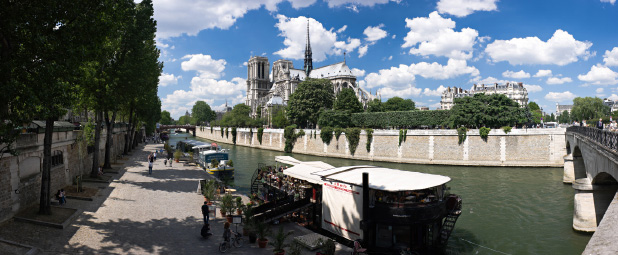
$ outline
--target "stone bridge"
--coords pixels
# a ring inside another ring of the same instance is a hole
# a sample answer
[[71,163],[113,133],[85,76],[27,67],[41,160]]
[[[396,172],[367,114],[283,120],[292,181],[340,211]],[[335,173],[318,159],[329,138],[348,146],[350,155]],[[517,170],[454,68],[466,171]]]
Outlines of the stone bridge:
[[595,232],[585,250],[584,254],[618,254],[617,229],[618,231],[618,198],[616,194],[618,187],[618,133],[587,127],[572,126],[568,128],[565,136],[567,154],[564,158],[564,183],[571,183],[575,191],[574,200],[573,229],[586,232]]
[[160,125],[158,129],[160,130],[173,129],[185,129],[187,133],[192,132],[193,136],[196,136],[196,126],[194,125]]

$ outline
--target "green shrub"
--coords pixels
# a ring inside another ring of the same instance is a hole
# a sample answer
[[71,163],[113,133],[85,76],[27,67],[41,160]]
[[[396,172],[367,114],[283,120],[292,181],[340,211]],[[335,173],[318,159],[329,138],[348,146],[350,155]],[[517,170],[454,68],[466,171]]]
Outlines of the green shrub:
[[338,140],[340,136],[344,131],[344,129],[339,127],[335,127],[334,130],[336,140],[338,141]]
[[366,149],[368,153],[370,152],[372,140],[373,134],[373,129],[367,128],[369,129],[365,129],[367,136]]
[[210,126],[210,131],[212,135],[213,132],[213,126]]
[[327,145],[329,145],[332,139],[333,135],[333,128],[328,126],[326,126],[321,129],[321,133],[320,136],[322,141]]
[[359,143],[360,137],[361,128],[347,128],[345,134],[346,132],[346,138],[349,143],[349,148],[352,156],[354,154]]
[[446,126],[448,122],[450,114],[450,110],[432,110],[430,111],[404,111],[382,112],[375,112],[355,113],[351,115],[351,126],[357,127],[374,128],[384,129],[387,128],[406,128],[429,127]]
[[224,136],[224,128],[222,127],[220,127],[221,135],[222,139]]
[[512,128],[511,126],[503,126],[502,129],[503,130],[505,134],[507,134],[511,132]]
[[226,139],[229,139],[229,127],[226,127],[225,129],[225,133]]
[[293,149],[294,143],[296,142],[297,138],[304,136],[305,134],[304,130],[300,130],[297,134],[295,131],[296,125],[290,125],[285,128],[284,131],[285,144],[284,151],[287,153],[291,153]]
[[401,129],[399,132],[399,146],[401,146],[402,141],[404,142],[406,141],[407,133],[407,129]]
[[324,110],[320,115],[318,121],[318,125],[321,127],[329,126],[332,127],[337,127],[346,128],[352,126],[351,113],[348,111]]
[[479,133],[482,139],[486,141],[491,130],[491,129],[486,127],[482,127],[479,129]]
[[233,144],[236,144],[237,133],[237,129],[236,127],[232,127],[231,134],[232,132],[232,140]]
[[458,144],[460,145],[465,142],[465,141],[467,137],[467,133],[468,129],[464,126],[462,126],[457,129],[458,137]]
[[258,128],[257,134],[257,138],[261,146],[262,142],[264,128],[260,127],[261,128]]

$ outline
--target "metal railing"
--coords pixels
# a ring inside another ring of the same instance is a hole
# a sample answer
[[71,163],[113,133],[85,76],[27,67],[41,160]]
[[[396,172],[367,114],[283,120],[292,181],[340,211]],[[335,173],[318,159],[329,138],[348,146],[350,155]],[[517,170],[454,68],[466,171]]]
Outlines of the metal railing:
[[572,126],[567,128],[567,132],[572,132],[580,134],[599,144],[607,149],[611,150],[618,153],[618,132],[615,132],[589,127]]

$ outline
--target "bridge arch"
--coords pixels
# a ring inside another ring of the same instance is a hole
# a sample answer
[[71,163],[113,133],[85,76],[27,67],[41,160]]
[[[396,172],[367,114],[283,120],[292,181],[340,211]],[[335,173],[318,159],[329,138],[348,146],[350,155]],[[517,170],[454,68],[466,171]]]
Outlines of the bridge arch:
[[574,178],[575,180],[583,178],[587,178],[586,166],[585,165],[584,158],[580,149],[579,146],[575,146],[575,147],[572,154],[573,162]]

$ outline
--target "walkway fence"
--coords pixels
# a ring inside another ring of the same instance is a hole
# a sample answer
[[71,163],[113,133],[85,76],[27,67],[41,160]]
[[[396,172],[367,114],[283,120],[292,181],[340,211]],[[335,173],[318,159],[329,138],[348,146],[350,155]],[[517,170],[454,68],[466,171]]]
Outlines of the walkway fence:
[[596,129],[598,128],[576,126],[572,126],[567,128],[567,132],[574,132],[585,136],[595,142],[598,143],[606,148],[615,152],[618,152],[618,132],[614,132],[606,130]]

